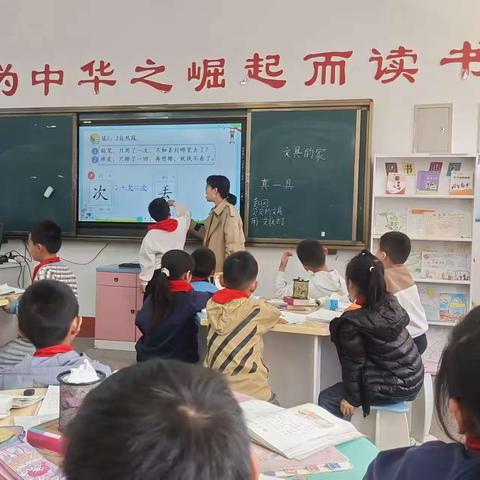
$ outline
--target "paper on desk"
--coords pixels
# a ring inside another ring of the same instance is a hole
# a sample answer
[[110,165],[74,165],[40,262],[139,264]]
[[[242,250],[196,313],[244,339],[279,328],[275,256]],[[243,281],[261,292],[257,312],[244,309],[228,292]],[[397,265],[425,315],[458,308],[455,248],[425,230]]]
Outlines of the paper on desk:
[[321,308],[313,312],[308,315],[307,315],[306,319],[314,322],[327,323],[328,323],[335,318],[339,317],[342,313],[338,311],[333,311],[322,308]]
[[20,426],[27,430],[31,428],[41,424],[58,418],[58,415],[52,415],[47,415],[25,416],[17,416],[13,417],[14,423],[16,426]]
[[48,386],[47,392],[40,408],[37,414],[38,416],[43,415],[55,415],[55,419],[59,416],[60,404],[60,386]]
[[0,296],[8,294],[20,294],[24,292],[26,290],[20,288],[12,287],[5,283],[6,284],[0,284]]
[[281,318],[287,322],[289,324],[295,324],[304,323],[306,319],[307,315],[303,314],[294,313],[286,311],[281,312]]
[[249,399],[251,400],[242,401],[240,405],[242,409],[244,417],[247,423],[258,418],[263,417],[266,415],[273,414],[284,409],[271,403],[259,400],[253,399]]

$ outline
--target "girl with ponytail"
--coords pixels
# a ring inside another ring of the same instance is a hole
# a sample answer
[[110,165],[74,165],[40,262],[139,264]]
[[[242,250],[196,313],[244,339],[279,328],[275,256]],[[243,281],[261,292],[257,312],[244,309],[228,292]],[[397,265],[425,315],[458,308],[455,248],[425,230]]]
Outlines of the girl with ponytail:
[[216,259],[216,264],[215,271],[220,273],[223,269],[223,264],[225,259],[231,254],[237,251],[245,250],[245,240],[242,221],[238,211],[234,206],[237,201],[237,197],[230,192],[230,182],[227,177],[220,175],[212,175],[207,178],[206,185],[206,201],[216,204],[205,221],[201,222],[191,222],[191,233],[203,240],[203,245],[214,252]]
[[406,328],[409,321],[408,315],[394,296],[386,292],[383,265],[374,255],[365,250],[349,261],[346,271],[347,287],[351,298],[355,303],[340,316],[330,323],[330,333],[337,350],[342,369],[342,381],[320,393],[319,404],[339,417],[351,417],[356,407],[362,407],[364,416],[369,414],[371,405],[384,405],[413,400],[420,390],[423,382],[423,367],[421,358],[415,345]]
[[182,250],[170,250],[164,254],[161,260],[161,268],[155,272],[153,280],[153,291],[147,298],[141,310],[136,316],[136,325],[142,334],[136,345],[137,361],[141,362],[153,358],[174,359],[191,363],[195,363],[199,361],[198,350],[196,314],[205,308],[208,301],[212,294],[208,292],[200,292],[194,291],[190,282],[195,264],[193,258],[187,253]]

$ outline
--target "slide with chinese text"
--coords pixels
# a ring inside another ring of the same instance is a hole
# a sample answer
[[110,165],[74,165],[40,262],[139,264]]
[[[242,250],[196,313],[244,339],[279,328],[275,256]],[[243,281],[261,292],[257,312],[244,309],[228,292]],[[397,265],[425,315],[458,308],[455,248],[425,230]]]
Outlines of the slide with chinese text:
[[242,152],[242,123],[217,123],[107,125],[79,126],[78,211],[78,222],[95,222],[144,223],[153,221],[148,213],[148,205],[152,199],[159,197],[178,200],[190,210],[194,219],[201,220],[205,219],[214,205],[205,201],[206,178],[213,174],[226,176],[231,181],[231,192],[240,198],[240,191]]

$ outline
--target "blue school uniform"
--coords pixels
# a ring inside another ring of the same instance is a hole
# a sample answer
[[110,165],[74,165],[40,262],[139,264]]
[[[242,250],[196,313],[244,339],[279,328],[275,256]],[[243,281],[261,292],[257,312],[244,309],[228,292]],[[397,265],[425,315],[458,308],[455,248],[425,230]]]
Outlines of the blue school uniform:
[[417,447],[402,448],[381,452],[369,467],[364,480],[452,480],[472,480],[480,478],[480,451],[470,450],[460,443],[446,443],[438,441],[426,443]]
[[199,361],[198,347],[196,314],[204,309],[211,295],[207,292],[197,292],[193,290],[187,292],[181,291],[173,293],[173,303],[169,312],[159,323],[153,331],[150,326],[153,318],[154,308],[152,294],[147,298],[136,318],[136,325],[143,334],[136,344],[137,358],[138,362],[146,361],[152,358],[172,359],[191,363],[195,363]]
[[191,281],[192,286],[195,291],[202,292],[207,292],[214,293],[218,290],[216,286],[213,284],[206,280],[193,280],[195,281]]

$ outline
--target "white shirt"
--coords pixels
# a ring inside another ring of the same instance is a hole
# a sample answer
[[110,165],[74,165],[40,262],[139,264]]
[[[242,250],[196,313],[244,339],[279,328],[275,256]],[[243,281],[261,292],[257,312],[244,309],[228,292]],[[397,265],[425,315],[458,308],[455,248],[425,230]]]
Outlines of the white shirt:
[[[342,302],[350,303],[348,299],[348,294],[345,281],[337,271],[334,269],[329,271],[309,272],[308,273],[305,279],[309,281],[308,295],[311,298],[317,299],[321,297],[329,296],[333,294],[337,294]],[[285,296],[291,296],[293,293],[293,282],[288,283],[285,277],[285,272],[278,271],[277,273],[275,289],[275,298],[282,298]]]
[[146,286],[153,276],[155,270],[161,268],[161,261],[163,254],[170,250],[176,249],[183,250],[184,248],[187,233],[189,229],[191,216],[189,211],[180,204],[176,202],[174,206],[177,214],[178,227],[173,232],[169,232],[162,230],[149,230],[143,239],[139,254],[139,262],[141,267],[141,271],[139,277],[143,286]]

